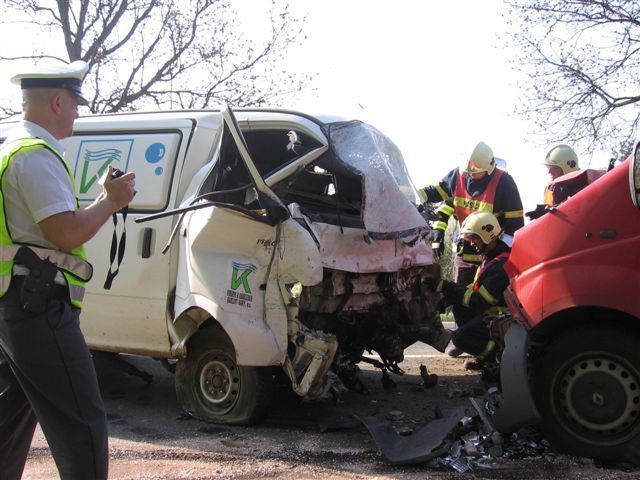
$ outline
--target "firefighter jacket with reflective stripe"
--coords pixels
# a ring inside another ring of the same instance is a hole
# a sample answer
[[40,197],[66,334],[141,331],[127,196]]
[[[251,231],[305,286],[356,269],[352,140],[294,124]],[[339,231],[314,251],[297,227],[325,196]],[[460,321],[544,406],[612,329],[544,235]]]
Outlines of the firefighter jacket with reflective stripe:
[[503,294],[509,282],[508,277],[504,269],[504,265],[510,253],[510,247],[500,239],[495,248],[483,256],[482,262],[476,273],[475,281],[466,287],[462,287],[450,281],[443,281],[440,288],[448,305],[459,307],[467,311],[469,318],[482,313],[488,314],[497,313],[507,309]]
[[[469,198],[478,202],[491,203],[491,211],[485,208],[481,210],[494,212],[506,234],[512,235],[519,228],[524,225],[524,216],[522,203],[519,192],[514,180],[508,172],[496,168],[492,174],[477,180],[456,168],[448,173],[437,185],[428,186],[419,190],[421,198],[425,203],[443,202],[450,198],[455,203],[457,198]],[[438,224],[445,227],[449,216],[455,212],[444,207],[442,210],[438,209]],[[501,177],[496,180],[495,191],[490,200],[484,199],[484,194],[488,187],[496,176]],[[458,223],[461,224],[464,219],[457,217]],[[458,205],[448,205],[456,209],[456,214]],[[461,199],[457,203],[464,203]]]
[[[13,269],[13,258],[21,244],[14,242],[10,235],[8,223],[5,213],[3,187],[2,182],[6,171],[16,156],[36,149],[45,148],[52,152],[62,163],[69,176],[70,186],[75,193],[75,182],[66,163],[61,155],[44,140],[37,138],[23,138],[4,145],[0,153],[0,297],[4,295],[8,289]],[[85,283],[92,277],[92,267],[86,260],[86,254],[83,246],[74,248],[70,254],[57,250],[40,247],[32,245],[27,245],[42,259],[47,259],[55,264],[63,275],[68,285],[71,303],[81,309]]]
[[482,192],[478,195],[472,195],[468,193],[466,188],[468,175],[465,173],[459,174],[454,191],[453,202],[456,217],[460,225],[463,223],[467,216],[476,211],[494,212],[494,207],[497,187],[504,172],[499,169],[495,169],[494,173],[489,178],[488,183]]
[[[491,175],[487,175],[480,179],[475,179],[456,168],[448,173],[437,185],[429,186],[419,190],[422,200],[427,203],[444,202],[436,211],[437,219],[432,222],[432,228],[446,230],[450,216],[455,214],[459,226],[469,213],[476,210],[489,211],[496,215],[505,233],[512,235],[519,228],[524,225],[524,214],[520,195],[514,180],[506,171],[496,168]],[[464,262],[478,265],[481,261],[481,257],[469,243],[460,239],[454,249]]]

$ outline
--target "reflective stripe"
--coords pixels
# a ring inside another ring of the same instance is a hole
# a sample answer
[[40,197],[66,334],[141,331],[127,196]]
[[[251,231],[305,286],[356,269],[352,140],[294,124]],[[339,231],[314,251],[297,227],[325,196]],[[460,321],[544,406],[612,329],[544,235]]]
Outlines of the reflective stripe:
[[515,211],[501,212],[502,216],[507,219],[517,218],[521,218],[524,214],[523,210],[519,210]]
[[68,282],[68,287],[71,301],[72,305],[76,306],[78,308],[82,308],[82,303],[84,298],[85,290],[84,284],[78,285],[71,283],[67,278]]
[[480,279],[490,266],[501,259],[507,259],[510,254],[507,252],[503,252],[487,262],[483,262],[476,271],[474,281],[471,288],[474,292],[478,292],[488,303],[495,306],[490,307],[483,312],[485,315],[492,314],[496,314],[508,311],[508,307],[501,305],[496,305],[498,301],[486,288],[485,286],[479,284]]
[[[55,264],[59,268],[65,270],[85,282],[91,279],[93,272],[92,264],[80,258],[62,251],[27,245],[41,260],[47,260]],[[0,258],[4,261],[14,258],[16,253],[24,245],[18,244],[0,245]]]
[[463,253],[460,255],[463,261],[467,262],[476,263],[480,263],[482,260],[482,255],[478,254],[475,254]]
[[497,305],[498,301],[484,286],[480,286],[477,290],[478,293],[489,303],[493,305]]
[[453,207],[447,203],[443,203],[436,211],[436,212],[441,213],[447,216],[449,216],[453,215],[454,211],[455,211]]
[[[471,198],[460,197],[456,196],[454,199],[453,203],[455,207],[459,207],[466,210],[478,211],[493,212],[494,204],[489,202],[478,200]],[[465,217],[469,215],[469,214],[474,212],[469,212]]]
[[463,298],[462,302],[464,306],[469,307],[470,300],[472,295],[474,291],[472,286],[468,286],[470,287],[467,287],[463,296]]
[[437,184],[433,186],[440,195],[443,201],[451,197],[450,196],[443,188],[442,188],[440,184]]
[[428,203],[428,198],[424,188],[419,188],[418,191],[418,193],[422,201],[422,203]]
[[493,340],[489,340],[486,345],[485,348],[481,354],[476,357],[476,358],[481,359],[485,359],[491,352],[495,347],[495,343]]
[[448,224],[445,222],[441,221],[437,221],[433,223],[433,229],[441,230],[446,231]]
[[[0,297],[4,295],[8,289],[13,268],[13,259],[20,245],[16,245],[11,237],[5,212],[4,199],[2,188],[2,183],[5,172],[17,154],[43,148],[49,149],[62,163],[69,177],[71,187],[75,195],[75,182],[70,170],[64,159],[56,150],[43,140],[38,138],[22,138],[4,145],[0,153],[0,263]],[[81,309],[84,295],[84,284],[91,278],[93,270],[90,264],[86,260],[86,254],[83,246],[75,247],[69,254],[57,250],[28,245],[41,259],[47,259],[55,264],[66,279],[70,294],[71,303]],[[76,198],[76,208],[80,207]]]

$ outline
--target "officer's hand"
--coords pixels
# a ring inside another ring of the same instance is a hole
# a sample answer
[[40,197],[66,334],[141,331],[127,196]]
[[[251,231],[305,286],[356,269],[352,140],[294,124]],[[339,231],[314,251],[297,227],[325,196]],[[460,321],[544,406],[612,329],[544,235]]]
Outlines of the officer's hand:
[[135,195],[135,173],[131,172],[126,173],[117,178],[113,178],[113,169],[110,164],[103,185],[103,195],[117,207],[116,211],[121,209],[129,204]]
[[426,289],[432,291],[436,291],[438,286],[440,283],[441,279],[438,277],[425,277],[422,282]]

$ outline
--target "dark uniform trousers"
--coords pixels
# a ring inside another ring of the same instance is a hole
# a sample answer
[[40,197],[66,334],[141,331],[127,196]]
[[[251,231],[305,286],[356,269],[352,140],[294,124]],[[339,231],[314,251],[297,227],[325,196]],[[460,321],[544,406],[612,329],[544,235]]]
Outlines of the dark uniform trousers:
[[108,444],[106,416],[91,356],[79,327],[79,310],[61,298],[49,300],[47,312],[37,314],[24,310],[20,302],[19,285],[14,281],[4,297],[0,298],[0,479],[5,480],[20,480],[37,421],[41,425],[62,480],[79,480],[106,479],[108,474]]
[[453,306],[453,313],[456,321],[457,329],[452,332],[451,342],[458,348],[476,357],[480,356],[484,353],[488,343],[491,339],[484,313],[477,314],[473,314],[471,310],[463,306]]

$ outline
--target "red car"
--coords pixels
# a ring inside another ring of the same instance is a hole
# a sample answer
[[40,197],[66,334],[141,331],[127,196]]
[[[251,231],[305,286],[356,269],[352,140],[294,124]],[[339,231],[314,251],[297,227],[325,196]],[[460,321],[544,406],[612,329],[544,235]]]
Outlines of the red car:
[[494,416],[496,427],[502,431],[511,431],[523,425],[539,423],[546,436],[558,450],[608,461],[621,461],[640,466],[640,142],[632,156],[549,212],[518,231],[506,269],[510,278],[510,285],[505,293],[514,321],[505,338],[505,348],[501,362],[501,384],[504,403]]

